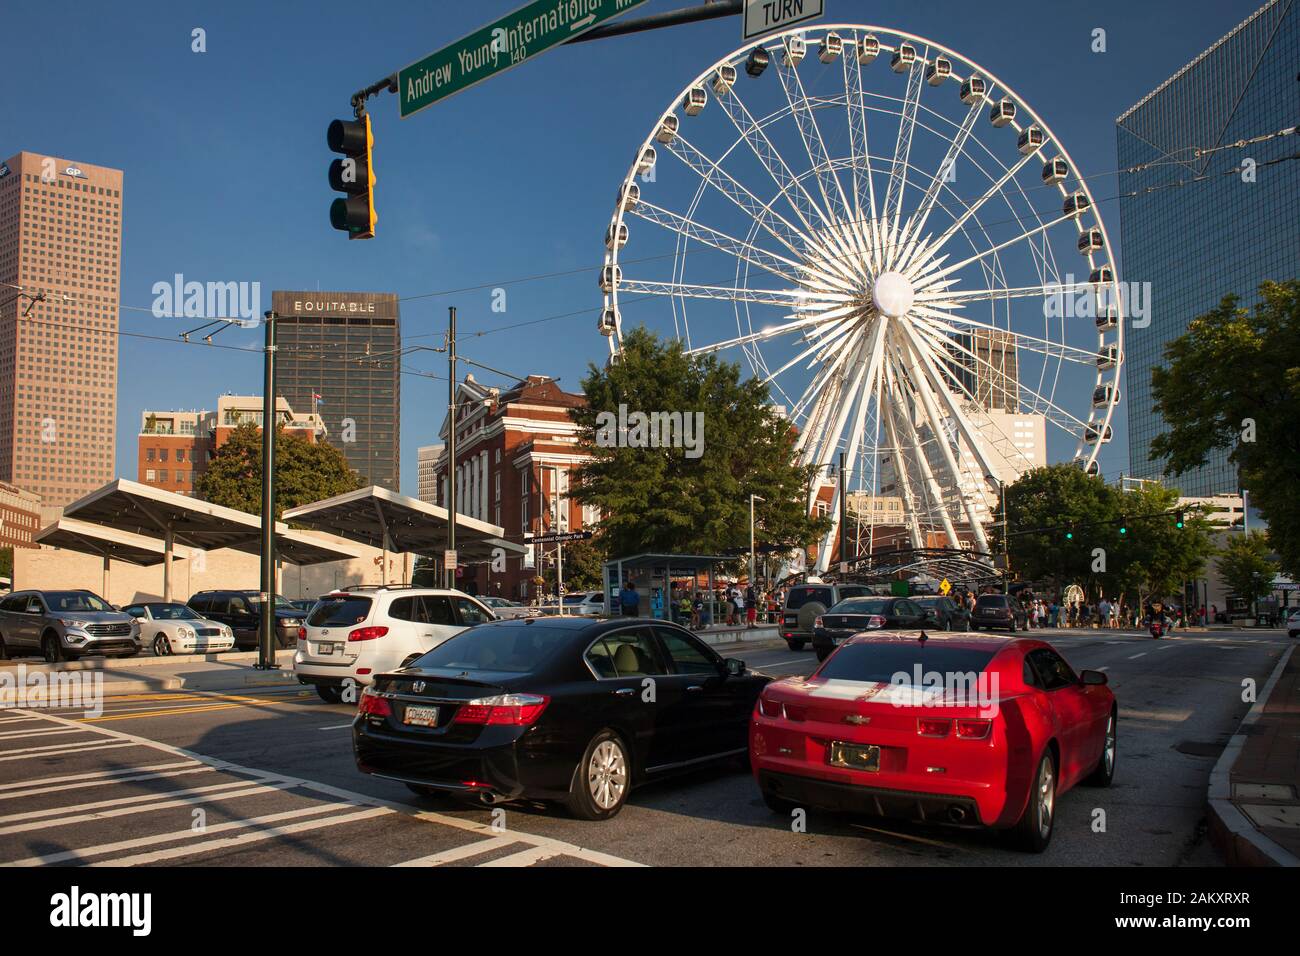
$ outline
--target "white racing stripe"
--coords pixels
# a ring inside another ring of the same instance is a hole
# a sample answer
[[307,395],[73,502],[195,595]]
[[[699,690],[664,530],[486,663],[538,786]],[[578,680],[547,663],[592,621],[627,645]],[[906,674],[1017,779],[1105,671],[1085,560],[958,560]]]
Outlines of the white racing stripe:
[[489,852],[518,843],[513,837],[496,837],[467,844],[426,856],[395,864],[394,867],[433,867]]

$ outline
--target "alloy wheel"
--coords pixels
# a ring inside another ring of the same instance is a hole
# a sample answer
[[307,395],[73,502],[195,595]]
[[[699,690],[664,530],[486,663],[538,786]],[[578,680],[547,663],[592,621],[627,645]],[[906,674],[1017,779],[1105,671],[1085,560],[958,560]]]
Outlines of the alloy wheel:
[[615,740],[609,739],[601,742],[592,753],[588,768],[589,790],[593,800],[602,810],[609,810],[615,807],[622,801],[627,785],[626,759],[620,746]]
[[1044,757],[1040,769],[1038,788],[1038,825],[1041,836],[1045,841],[1051,832],[1055,793],[1054,788],[1054,776],[1052,764],[1050,757]]

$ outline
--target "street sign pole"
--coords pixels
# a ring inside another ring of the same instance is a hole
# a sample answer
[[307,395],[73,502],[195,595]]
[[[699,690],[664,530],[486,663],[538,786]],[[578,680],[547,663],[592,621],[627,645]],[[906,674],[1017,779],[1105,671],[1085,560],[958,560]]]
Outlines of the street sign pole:
[[[456,547],[457,490],[456,477],[456,433],[457,429],[456,400],[456,307],[449,307],[448,351],[449,355],[448,439],[447,476],[448,498],[445,503],[448,511],[448,537],[447,554],[455,556]],[[444,568],[447,589],[456,588],[456,568],[454,564]]]
[[275,632],[275,539],[274,534],[275,512],[274,478],[275,460],[275,391],[276,313],[268,310],[264,315],[265,328],[264,349],[264,381],[262,439],[262,492],[260,588],[262,599],[258,643],[259,651],[257,667],[261,669],[273,669],[277,664],[274,644]]

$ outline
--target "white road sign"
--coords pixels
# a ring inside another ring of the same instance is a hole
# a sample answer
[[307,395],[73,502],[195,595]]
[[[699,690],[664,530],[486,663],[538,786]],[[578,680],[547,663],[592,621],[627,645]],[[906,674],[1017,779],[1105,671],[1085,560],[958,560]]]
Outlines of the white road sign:
[[784,29],[824,15],[824,0],[746,0],[744,9],[743,26],[743,39],[750,40],[771,32]]

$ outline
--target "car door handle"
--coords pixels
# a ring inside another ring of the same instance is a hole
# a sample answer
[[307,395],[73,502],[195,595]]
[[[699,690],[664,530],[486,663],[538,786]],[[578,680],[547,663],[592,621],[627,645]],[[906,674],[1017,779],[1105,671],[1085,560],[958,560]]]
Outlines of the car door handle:
[[620,696],[632,696],[636,691],[632,688],[618,688],[613,691],[613,694]]
[[690,685],[685,688],[689,692],[699,692],[703,690],[703,687],[700,685]]

